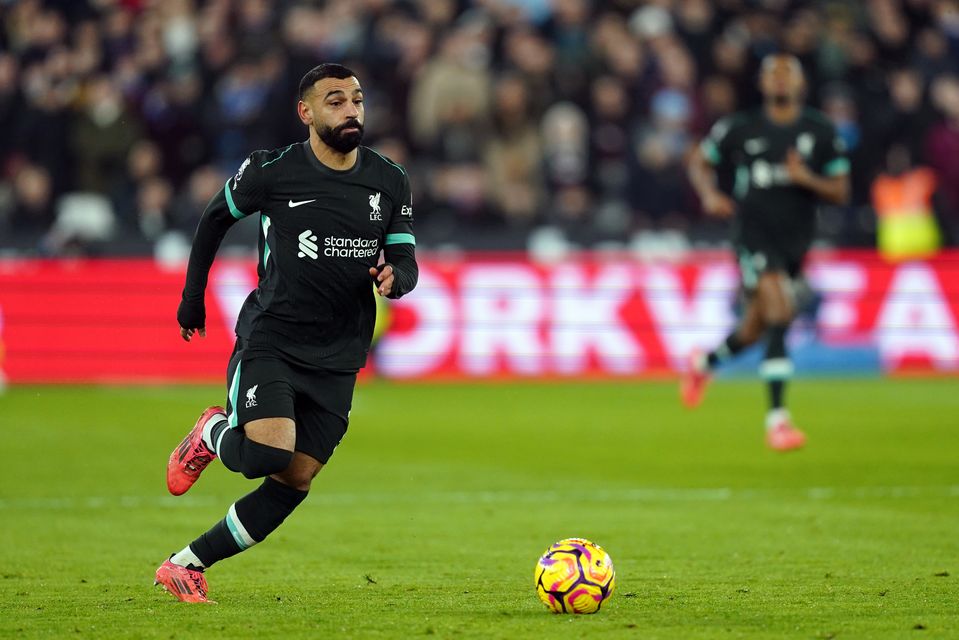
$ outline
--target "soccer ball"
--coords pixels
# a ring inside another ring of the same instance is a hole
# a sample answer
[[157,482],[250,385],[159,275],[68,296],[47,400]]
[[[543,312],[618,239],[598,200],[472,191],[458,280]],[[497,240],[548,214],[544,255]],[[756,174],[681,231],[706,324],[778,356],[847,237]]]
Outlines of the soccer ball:
[[535,588],[540,600],[554,613],[595,613],[612,594],[615,587],[615,571],[610,557],[600,546],[582,538],[569,538],[557,542],[548,548],[536,564],[534,575]]

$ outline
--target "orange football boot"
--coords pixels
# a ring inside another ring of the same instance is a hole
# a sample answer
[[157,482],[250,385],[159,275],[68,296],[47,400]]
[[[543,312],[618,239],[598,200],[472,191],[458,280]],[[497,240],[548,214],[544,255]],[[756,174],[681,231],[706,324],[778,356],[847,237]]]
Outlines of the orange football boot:
[[688,360],[686,369],[683,373],[680,382],[680,393],[683,404],[688,408],[696,408],[702,401],[706,388],[712,377],[709,369],[706,365],[705,355],[701,351],[697,350],[691,353]]
[[210,450],[204,443],[202,439],[203,428],[209,419],[219,413],[226,419],[225,410],[219,406],[211,406],[203,412],[192,429],[171,454],[168,461],[167,470],[167,484],[169,492],[176,496],[181,495],[188,491],[196,481],[201,473],[217,456],[215,452]]
[[216,604],[216,602],[207,598],[208,586],[203,572],[174,564],[168,559],[156,570],[154,586],[161,585],[167,591],[182,602]]
[[792,425],[788,417],[779,421],[769,429],[767,429],[766,438],[767,445],[772,449],[783,452],[802,448],[805,445],[806,437],[804,433]]

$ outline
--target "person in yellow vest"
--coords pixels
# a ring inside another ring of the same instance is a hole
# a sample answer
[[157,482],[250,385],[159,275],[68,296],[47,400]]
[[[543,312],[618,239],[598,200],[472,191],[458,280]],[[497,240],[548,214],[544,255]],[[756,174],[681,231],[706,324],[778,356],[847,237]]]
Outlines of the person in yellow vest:
[[887,171],[877,176],[872,185],[871,192],[872,203],[878,217],[877,242],[880,254],[888,260],[899,261],[926,258],[936,254],[942,243],[940,231],[935,218],[934,197],[937,186],[937,181],[934,171],[927,167],[913,167],[909,151],[904,145],[897,144],[890,147],[887,157]]

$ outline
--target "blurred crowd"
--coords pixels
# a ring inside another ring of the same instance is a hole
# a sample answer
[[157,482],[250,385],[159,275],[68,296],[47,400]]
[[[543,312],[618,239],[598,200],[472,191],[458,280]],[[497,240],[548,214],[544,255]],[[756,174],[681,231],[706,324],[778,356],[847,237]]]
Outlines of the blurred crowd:
[[[924,167],[936,177],[932,205],[947,235],[959,220],[959,0],[324,0],[0,0],[0,251],[45,255],[183,254],[206,202],[253,149],[279,147],[307,137],[295,114],[296,84],[304,72],[321,61],[338,61],[354,69],[366,89],[366,143],[408,167],[413,184],[419,244],[433,248],[519,249],[547,241],[593,247],[712,242],[724,237],[723,225],[705,220],[685,178],[684,158],[717,118],[759,104],[755,83],[758,60],[769,51],[783,50],[797,54],[809,75],[808,101],[828,114],[851,152],[854,192],[852,205],[821,212],[823,241],[851,246],[875,243],[876,217],[870,189],[877,177]],[[230,237],[239,247],[256,237],[255,224]]]

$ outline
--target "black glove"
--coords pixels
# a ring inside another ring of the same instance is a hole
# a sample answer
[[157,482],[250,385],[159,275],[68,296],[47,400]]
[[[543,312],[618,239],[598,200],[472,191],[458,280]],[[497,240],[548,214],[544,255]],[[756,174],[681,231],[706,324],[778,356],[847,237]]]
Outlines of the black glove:
[[187,329],[197,329],[205,327],[205,306],[202,298],[195,300],[190,300],[183,298],[178,306],[177,315],[177,320],[180,327]]

